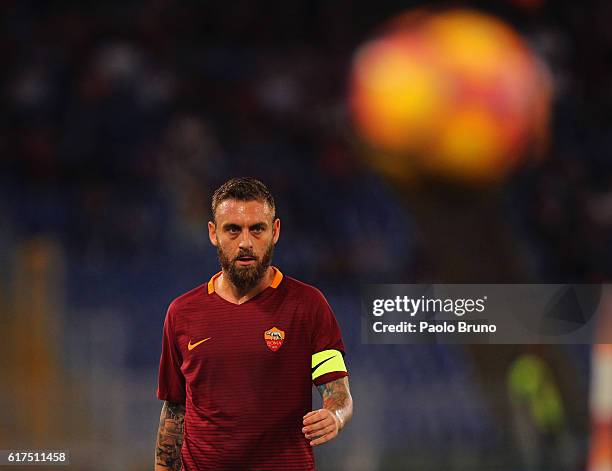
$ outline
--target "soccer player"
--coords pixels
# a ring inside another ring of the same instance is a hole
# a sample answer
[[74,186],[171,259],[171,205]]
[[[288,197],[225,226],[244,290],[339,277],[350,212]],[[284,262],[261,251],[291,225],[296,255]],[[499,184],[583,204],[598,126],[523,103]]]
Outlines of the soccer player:
[[[276,217],[273,197],[264,184],[254,178],[237,178],[227,182],[215,191],[212,200],[213,220],[208,223],[210,241],[217,249],[221,270],[206,283],[180,296],[171,303],[165,318],[157,395],[163,402],[157,441],[155,469],[195,471],[214,470],[315,470],[312,447],[335,438],[352,416],[352,400],[343,356],[344,348],[338,324],[324,296],[315,288],[284,275],[271,264],[273,249],[280,236],[280,220]],[[311,382],[316,385],[323,399],[323,408],[311,412]]]

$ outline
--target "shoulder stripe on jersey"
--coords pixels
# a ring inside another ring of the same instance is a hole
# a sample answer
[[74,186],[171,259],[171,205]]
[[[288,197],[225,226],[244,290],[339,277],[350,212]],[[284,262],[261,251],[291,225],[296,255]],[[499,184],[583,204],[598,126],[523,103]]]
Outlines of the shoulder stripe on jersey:
[[341,351],[331,349],[316,353],[312,355],[312,379],[313,381],[320,376],[333,372],[345,372],[347,371]]

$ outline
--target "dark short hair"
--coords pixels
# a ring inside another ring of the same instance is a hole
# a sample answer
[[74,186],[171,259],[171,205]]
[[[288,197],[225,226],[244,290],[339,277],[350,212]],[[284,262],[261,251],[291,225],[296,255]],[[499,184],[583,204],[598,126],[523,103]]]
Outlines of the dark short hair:
[[226,200],[231,199],[242,201],[259,201],[267,203],[270,207],[272,211],[273,219],[275,214],[275,204],[274,199],[271,193],[264,183],[252,177],[241,177],[231,179],[226,182],[216,189],[212,197],[212,219],[215,221],[216,210],[220,203]]

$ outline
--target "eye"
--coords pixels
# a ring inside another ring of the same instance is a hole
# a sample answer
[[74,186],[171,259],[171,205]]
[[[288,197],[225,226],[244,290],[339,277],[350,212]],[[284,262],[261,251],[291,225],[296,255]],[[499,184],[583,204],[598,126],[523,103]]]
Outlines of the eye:
[[232,235],[235,235],[240,233],[241,231],[241,229],[237,226],[232,225],[227,228],[227,232]]

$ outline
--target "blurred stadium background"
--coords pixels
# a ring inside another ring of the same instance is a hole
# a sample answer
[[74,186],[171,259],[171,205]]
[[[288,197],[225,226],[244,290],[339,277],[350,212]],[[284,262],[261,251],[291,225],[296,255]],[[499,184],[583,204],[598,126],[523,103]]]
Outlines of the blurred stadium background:
[[[0,50],[2,54],[0,134],[0,354],[0,449],[68,448],[75,470],[151,470],[160,405],[155,396],[161,329],[166,307],[173,297],[208,279],[219,266],[205,233],[211,191],[227,177],[252,174],[266,182],[275,194],[284,229],[274,260],[285,273],[319,286],[326,294],[342,325],[356,406],[355,420],[339,439],[317,451],[319,470],[609,470],[612,441],[609,424],[611,394],[603,385],[611,370],[608,350],[597,352],[596,378],[592,380],[590,346],[370,346],[360,344],[359,285],[368,282],[606,282],[612,267],[611,117],[612,107],[612,8],[609,3],[532,0],[445,3],[441,6],[470,7],[497,17],[514,30],[548,71],[551,88],[539,88],[539,95],[552,97],[548,137],[542,127],[535,149],[510,147],[508,156],[526,162],[474,183],[441,178],[439,166],[424,178],[405,166],[406,149],[384,156],[358,135],[351,120],[351,76],[357,51],[391,19],[424,2],[358,1],[209,2],[161,0],[122,2],[5,0],[0,6]],[[464,152],[479,152],[494,138],[457,131]],[[433,121],[436,126],[450,118],[446,112]]]

